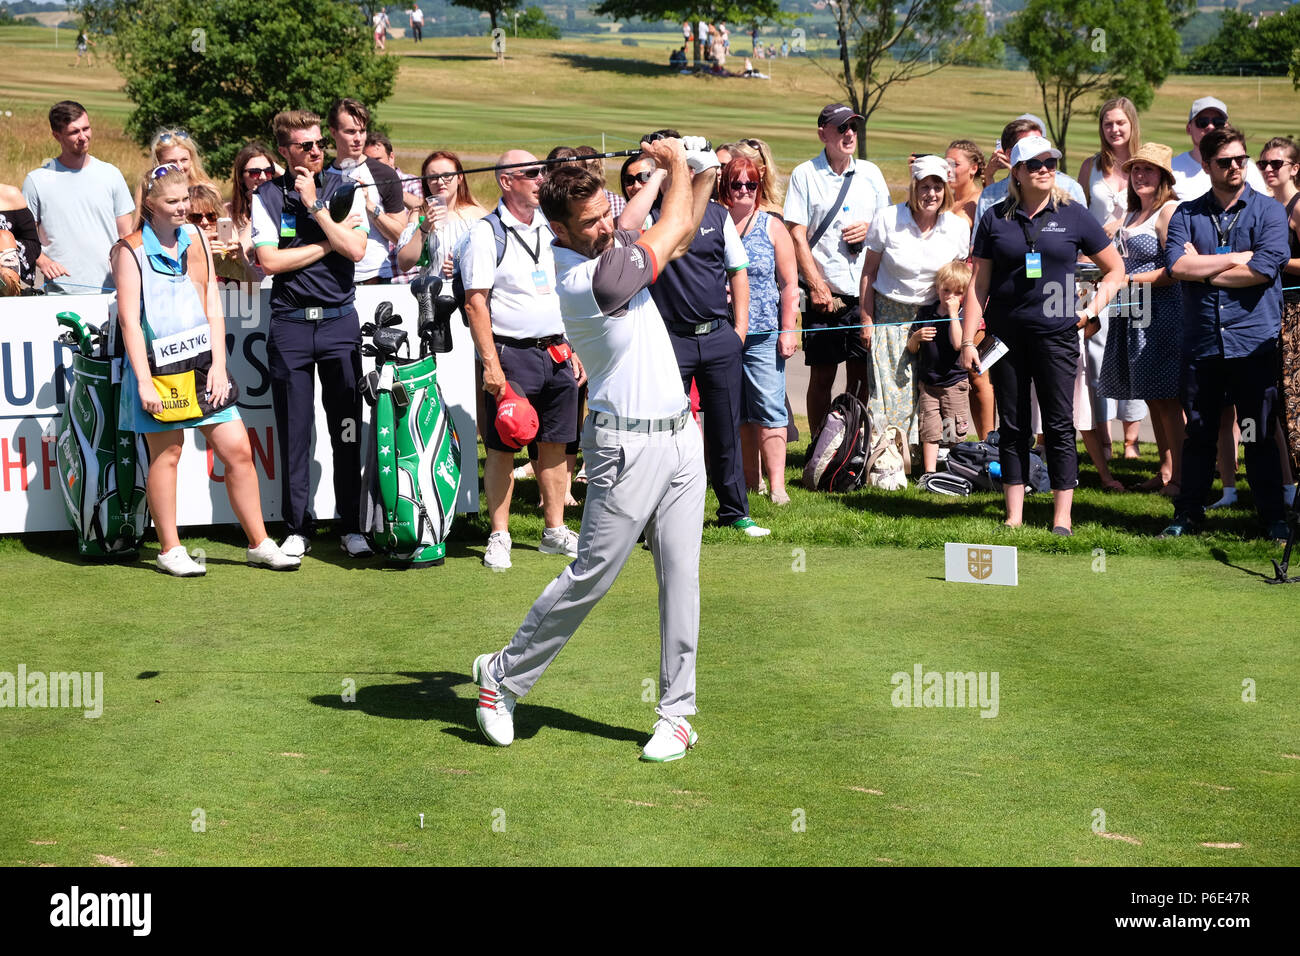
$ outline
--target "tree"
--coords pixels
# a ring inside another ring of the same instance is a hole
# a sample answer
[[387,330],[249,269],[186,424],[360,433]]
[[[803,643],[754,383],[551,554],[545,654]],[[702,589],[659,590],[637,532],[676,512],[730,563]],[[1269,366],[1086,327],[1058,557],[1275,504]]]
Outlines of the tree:
[[[737,25],[744,23],[760,24],[789,22],[794,18],[782,12],[780,0],[604,0],[593,11],[599,15],[628,20],[638,17],[645,21],[670,20],[680,23],[687,20],[692,22],[693,35],[697,32],[693,27],[702,20],[712,24],[725,22]],[[694,36],[694,61],[700,61],[700,37]]]
[[499,26],[498,19],[506,18],[520,6],[518,0],[450,0],[454,5],[488,14],[490,21],[490,29],[494,30]]
[[[868,124],[888,88],[933,73],[953,63],[989,64],[1002,61],[1002,41],[988,36],[984,14],[978,5],[968,6],[960,0],[834,0],[829,5],[835,17],[839,51],[840,73],[834,77],[855,112],[863,116]],[[865,159],[865,136],[859,137],[858,152]]]
[[539,39],[560,39],[562,35],[560,27],[551,20],[539,5],[529,5],[519,16],[515,22],[516,36]]
[[1100,101],[1110,97],[1127,96],[1140,110],[1150,107],[1156,89],[1179,61],[1179,39],[1173,22],[1186,11],[1182,0],[1037,0],[1029,0],[1020,13],[1011,19],[1004,32],[1005,40],[1025,57],[1040,89],[1049,134],[1061,151],[1064,166],[1068,127],[1073,113],[1084,99]]
[[1211,40],[1197,49],[1189,62],[1189,72],[1223,75],[1282,75],[1287,72],[1293,52],[1300,48],[1300,7],[1292,7],[1255,23],[1251,15],[1227,9],[1223,12],[1219,31]]
[[159,128],[183,127],[203,150],[209,169],[219,176],[227,174],[239,149],[250,139],[269,141],[271,117],[285,109],[310,109],[324,116],[335,99],[354,96],[373,110],[392,94],[399,61],[373,52],[369,25],[362,21],[356,7],[327,0],[94,0],[76,4],[91,27],[104,34],[110,55],[126,82],[125,91],[136,107],[126,123],[127,134],[144,146]]

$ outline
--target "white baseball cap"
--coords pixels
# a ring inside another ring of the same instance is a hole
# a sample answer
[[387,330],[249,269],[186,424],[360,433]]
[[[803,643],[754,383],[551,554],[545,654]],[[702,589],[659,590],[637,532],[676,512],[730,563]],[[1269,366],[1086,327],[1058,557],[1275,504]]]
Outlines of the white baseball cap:
[[947,182],[949,174],[949,166],[946,158],[931,154],[918,157],[912,164],[911,171],[912,179],[917,181],[932,176],[939,178],[942,182]]
[[1024,137],[1017,141],[1010,155],[1010,164],[1014,166],[1033,158],[1043,153],[1047,153],[1054,158],[1059,159],[1061,155],[1060,151],[1054,148],[1050,141],[1043,137],[1033,135]]
[[1222,113],[1225,118],[1229,115],[1226,105],[1220,100],[1211,96],[1206,96],[1198,99],[1194,101],[1191,107],[1188,118],[1188,122],[1192,121],[1202,112],[1208,109],[1214,109]]

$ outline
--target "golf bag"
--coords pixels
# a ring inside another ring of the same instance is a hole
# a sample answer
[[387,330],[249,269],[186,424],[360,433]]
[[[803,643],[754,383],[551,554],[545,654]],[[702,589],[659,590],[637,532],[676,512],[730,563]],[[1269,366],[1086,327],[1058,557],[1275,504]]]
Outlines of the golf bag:
[[[362,380],[362,392],[373,412],[362,436],[363,487],[361,529],[375,550],[414,567],[441,565],[445,557],[445,541],[455,517],[455,500],[460,478],[460,442],[437,382],[437,362],[430,350],[450,351],[450,332],[443,338],[434,322],[420,325],[421,357],[409,359],[409,344],[388,301],[378,305],[374,323],[367,323],[361,331],[372,338],[363,348],[363,354],[376,356],[376,368]],[[406,346],[408,358],[399,359],[396,353]]]
[[60,341],[77,349],[72,358],[72,380],[56,445],[56,456],[63,502],[71,525],[77,533],[79,552],[86,557],[127,557],[135,554],[149,525],[146,492],[149,455],[143,435],[119,429],[120,365],[107,355],[109,335],[106,330],[93,331],[75,312],[58,313],[58,322],[71,330],[60,337]]

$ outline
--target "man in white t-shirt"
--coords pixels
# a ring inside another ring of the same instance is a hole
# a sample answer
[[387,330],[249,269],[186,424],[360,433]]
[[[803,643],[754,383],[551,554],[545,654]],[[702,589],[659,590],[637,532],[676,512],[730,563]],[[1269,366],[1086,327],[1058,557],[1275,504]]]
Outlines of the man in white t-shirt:
[[696,714],[695,668],[699,626],[699,562],[706,483],[700,431],[692,419],[669,336],[648,289],[664,265],[681,254],[700,221],[716,180],[717,157],[706,149],[685,153],[680,139],[643,142],[641,148],[669,173],[659,220],[644,233],[617,231],[599,179],[584,168],[561,168],[546,179],[540,198],[554,232],[559,298],[568,335],[588,359],[590,412],[582,436],[589,481],[577,559],[546,587],[507,646],[496,654],[481,654],[471,667],[479,690],[477,721],[486,738],[500,747],[514,740],[513,713],[517,697],[525,696],[617,577],[644,530],[652,551],[659,587],[661,654],[659,717],[641,759],[660,762],[682,758],[698,738],[687,717]]
[[413,6],[408,12],[409,21],[413,36],[416,43],[422,42],[422,31],[424,20],[424,15],[418,4],[413,4]]
[[[551,243],[554,237],[537,204],[542,165],[499,170],[498,181],[502,197],[494,211],[472,226],[460,264],[466,296],[465,313],[482,366],[485,397],[482,434],[486,450],[484,489],[491,527],[483,562],[495,571],[509,569],[512,542],[508,528],[513,485],[514,446],[505,442],[495,427],[498,402],[507,383],[534,406],[539,420],[537,470],[545,527],[538,550],[551,554],[577,555],[577,535],[564,524],[563,511],[567,485],[566,444],[576,438],[581,367],[565,339],[555,283],[555,264]],[[536,157],[524,150],[510,150],[497,161],[502,166],[536,162]]]
[[[1220,129],[1228,124],[1228,113],[1226,105],[1216,97],[1208,96],[1195,100],[1190,109],[1186,130],[1191,140],[1192,148],[1174,158],[1171,165],[1175,180],[1174,191],[1179,200],[1185,201],[1197,198],[1209,191],[1211,187],[1210,177],[1203,167],[1199,148],[1201,140],[1212,129]],[[1248,185],[1267,195],[1271,194],[1257,166],[1252,162],[1247,164],[1245,178]]]
[[355,266],[354,281],[357,285],[392,281],[393,273],[389,257],[389,244],[397,241],[406,225],[407,218],[402,185],[395,170],[380,160],[368,157],[364,151],[371,117],[368,108],[355,99],[341,98],[331,108],[327,120],[336,151],[335,161],[324,171],[327,177],[342,177],[358,184],[358,191],[364,198],[369,233],[365,257]]
[[42,252],[35,262],[44,277],[46,292],[62,294],[94,294],[114,288],[109,265],[109,250],[117,240],[130,234],[135,203],[118,167],[90,156],[91,126],[87,111],[77,102],[65,101],[55,104],[49,112],[50,131],[61,148],[60,155],[27,175],[21,190],[40,231]]
[[831,390],[840,362],[846,363],[847,390],[866,401],[870,355],[861,341],[857,309],[864,243],[870,223],[878,212],[891,206],[888,188],[877,165],[855,158],[862,116],[843,104],[833,103],[822,109],[818,118],[818,136],[825,148],[817,157],[796,167],[790,178],[783,212],[793,240],[802,284],[808,296],[803,317],[805,363],[811,368],[807,393],[807,412],[814,435],[819,431],[831,402]]

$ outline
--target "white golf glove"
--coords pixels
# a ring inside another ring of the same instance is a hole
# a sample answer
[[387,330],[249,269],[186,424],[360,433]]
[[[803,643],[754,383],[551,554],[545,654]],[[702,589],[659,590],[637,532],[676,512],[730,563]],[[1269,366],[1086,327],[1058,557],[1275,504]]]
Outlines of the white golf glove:
[[720,162],[713,151],[708,148],[707,141],[704,137],[689,136],[682,139],[688,166],[693,174],[697,174],[705,170],[720,167]]

